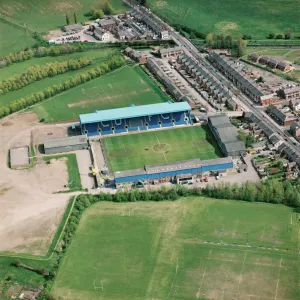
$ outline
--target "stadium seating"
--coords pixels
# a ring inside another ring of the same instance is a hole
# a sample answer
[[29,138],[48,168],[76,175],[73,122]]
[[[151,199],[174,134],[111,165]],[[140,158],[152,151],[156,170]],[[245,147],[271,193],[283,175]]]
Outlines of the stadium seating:
[[176,125],[186,125],[186,121],[184,119],[185,117],[183,113],[173,113],[172,115]]
[[116,120],[112,122],[115,129],[114,132],[117,133],[123,133],[128,131],[125,128],[125,124],[124,120]]
[[143,125],[144,126],[140,126],[139,129],[142,130],[147,130],[148,129],[147,126]]
[[99,135],[98,128],[98,123],[91,123],[89,124],[85,124],[85,129],[87,132],[87,134],[88,136]]
[[113,126],[112,125],[111,121],[107,121],[109,122],[101,122],[99,123],[99,127],[101,130],[101,134],[103,135],[110,134],[114,133],[112,129]]
[[146,117],[146,121],[148,118],[148,128],[151,129],[155,129],[160,128],[160,124],[158,122],[159,120],[157,115],[152,116]]
[[141,118],[137,117],[139,118],[131,118],[129,121],[130,127],[138,127],[143,125],[142,122]]
[[161,123],[162,127],[170,127],[175,125],[172,122],[172,118],[171,114],[162,114],[159,116]]

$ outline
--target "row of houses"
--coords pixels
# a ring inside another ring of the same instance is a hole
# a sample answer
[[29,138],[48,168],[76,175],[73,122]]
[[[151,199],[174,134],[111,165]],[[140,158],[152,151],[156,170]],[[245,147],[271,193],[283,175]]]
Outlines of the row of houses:
[[219,82],[217,78],[214,77],[203,69],[203,67],[196,60],[185,53],[183,53],[178,56],[177,61],[181,67],[188,74],[194,78],[196,82],[200,85],[200,88],[203,88],[209,92],[213,97],[213,98],[222,103],[226,103],[231,98],[228,92],[224,89],[223,85]]
[[137,62],[141,64],[145,64],[147,62],[147,58],[151,56],[150,55],[146,53],[139,51],[137,51],[129,47],[128,47],[124,50],[124,54],[126,55]]
[[219,114],[221,115],[217,115],[209,117],[208,124],[223,153],[226,156],[237,157],[242,156],[246,153],[246,149],[244,144],[238,137],[237,129],[230,121],[228,116],[224,114]]
[[151,57],[147,57],[147,65],[149,69],[153,72],[164,85],[167,89],[170,94],[178,101],[187,101],[190,105],[194,105],[191,98],[188,96],[188,92],[184,89],[179,89],[181,88],[176,85],[176,83],[171,80],[169,76],[165,73],[166,69],[162,61]]
[[263,65],[267,65],[269,67],[273,69],[276,68],[284,72],[290,71],[291,67],[287,62],[282,61],[278,61],[275,59],[271,57],[265,56],[261,56],[258,54],[254,53],[250,53],[248,56],[248,57],[252,62],[257,63],[257,62]]
[[292,149],[285,143],[282,143],[278,149],[277,151],[283,156],[287,158],[290,162],[293,162],[298,165],[299,168],[300,166],[300,153],[298,152],[296,152]]
[[249,123],[249,127],[252,132],[255,136],[266,136],[270,145],[270,148],[274,149],[278,149],[278,147],[284,142],[280,139],[279,135],[269,128],[266,123],[262,120],[261,120],[252,113],[250,112],[245,112],[244,115],[244,119]]
[[267,111],[266,111],[279,125],[284,126],[289,126],[293,123],[298,120],[298,117],[294,114],[289,111],[289,108],[288,110],[280,108],[274,105],[270,105],[267,109]]
[[237,70],[234,65],[236,64],[232,61],[226,60],[225,58],[213,51],[211,51],[209,55],[210,60],[218,70],[222,73],[230,80],[243,92],[251,99],[256,103],[260,105],[268,105],[279,101],[274,92],[268,89],[263,89],[259,87],[256,83],[244,77],[242,73]]
[[164,40],[169,39],[169,33],[167,29],[164,25],[162,25],[160,20],[147,9],[140,5],[138,9],[134,9],[127,12],[126,11],[126,16],[128,16],[138,21],[143,23],[154,32],[158,35],[160,39]]

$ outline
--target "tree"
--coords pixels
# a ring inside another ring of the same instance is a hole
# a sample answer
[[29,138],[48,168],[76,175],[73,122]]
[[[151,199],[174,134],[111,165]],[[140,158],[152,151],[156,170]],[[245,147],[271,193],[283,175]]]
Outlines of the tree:
[[278,39],[283,39],[283,35],[281,34],[277,34],[275,38]]
[[286,28],[284,32],[284,38],[286,39],[290,39],[291,37],[291,29],[290,28]]
[[66,24],[69,25],[70,23],[70,21],[68,13],[66,13],[65,16]]
[[102,8],[103,11],[105,15],[112,15],[114,12],[113,8],[109,1],[107,0],[104,3],[103,7]]
[[244,46],[241,34],[240,34],[238,38],[237,47],[237,57],[242,57],[243,55],[244,50]]
[[101,18],[105,17],[104,16],[104,13],[102,9],[93,9],[92,16],[92,17],[96,19]]
[[270,34],[266,37],[269,39],[274,39],[275,38],[275,34],[273,33],[268,33]]
[[77,24],[78,22],[76,12],[74,10],[74,23]]

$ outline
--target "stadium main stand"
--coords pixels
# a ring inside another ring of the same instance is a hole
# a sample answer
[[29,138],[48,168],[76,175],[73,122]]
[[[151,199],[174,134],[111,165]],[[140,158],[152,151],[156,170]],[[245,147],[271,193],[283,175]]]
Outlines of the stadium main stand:
[[92,136],[125,133],[135,131],[139,131],[169,127],[187,125],[191,124],[190,112],[191,108],[187,102],[180,102],[174,103],[170,102],[149,105],[137,106],[132,105],[129,107],[115,109],[96,111],[89,114],[83,114],[79,116],[80,119],[81,131],[83,135]]

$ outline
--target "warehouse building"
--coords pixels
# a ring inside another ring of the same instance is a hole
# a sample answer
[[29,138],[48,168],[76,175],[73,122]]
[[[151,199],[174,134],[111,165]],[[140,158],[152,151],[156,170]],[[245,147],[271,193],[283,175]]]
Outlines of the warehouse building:
[[238,135],[236,127],[233,126],[229,119],[227,115],[223,114],[219,114],[221,115],[217,115],[209,117],[208,124],[221,149],[225,156],[236,157],[246,154],[246,149],[244,143],[238,139]]
[[219,172],[224,174],[234,168],[233,159],[230,157],[207,160],[194,159],[174,162],[172,163],[167,163],[151,165],[145,165],[144,168],[114,172],[115,183],[117,188],[123,187],[127,184],[134,184],[137,182],[142,182],[145,184],[151,184],[171,182],[181,183],[190,182],[194,182],[197,178],[201,178],[203,176],[209,176],[211,172]]
[[44,144],[44,148],[45,154],[54,154],[58,153],[67,152],[85,149],[88,149],[88,145],[87,138],[84,136],[79,135],[81,136],[63,137],[49,137],[45,139]]

